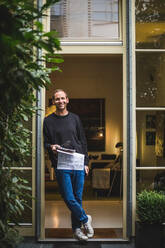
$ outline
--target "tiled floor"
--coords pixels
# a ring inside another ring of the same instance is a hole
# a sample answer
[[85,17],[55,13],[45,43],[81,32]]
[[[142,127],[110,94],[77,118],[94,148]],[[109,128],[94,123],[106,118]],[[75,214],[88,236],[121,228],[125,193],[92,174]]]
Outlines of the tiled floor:
[[[84,201],[83,204],[85,211],[92,216],[93,220],[93,227],[96,228],[122,228],[122,201]],[[63,201],[46,201],[46,202],[45,228],[69,228],[71,227],[70,216],[70,212],[66,206],[65,205]]]

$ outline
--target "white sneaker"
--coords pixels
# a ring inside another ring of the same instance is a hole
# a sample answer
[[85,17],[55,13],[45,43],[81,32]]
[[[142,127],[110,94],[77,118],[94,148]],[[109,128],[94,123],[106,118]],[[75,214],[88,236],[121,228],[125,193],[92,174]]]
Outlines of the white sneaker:
[[89,214],[88,216],[87,214],[88,220],[85,224],[83,224],[85,231],[86,234],[88,238],[92,238],[94,235],[94,230],[91,224],[92,222],[92,218]]
[[82,232],[81,228],[76,228],[73,235],[75,239],[79,240],[80,241],[87,241],[88,239],[88,237]]

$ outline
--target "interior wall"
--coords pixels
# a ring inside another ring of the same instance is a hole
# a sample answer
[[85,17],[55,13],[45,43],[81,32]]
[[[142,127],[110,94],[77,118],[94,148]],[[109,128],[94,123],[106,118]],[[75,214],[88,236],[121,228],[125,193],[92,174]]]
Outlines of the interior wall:
[[68,55],[64,57],[64,62],[61,66],[63,72],[58,72],[52,73],[51,78],[52,84],[49,88],[46,93],[46,107],[48,104],[48,99],[51,98],[55,89],[60,88],[64,89],[68,94],[69,98],[105,98],[105,102],[106,138],[106,148],[105,153],[115,153],[117,152],[115,147],[116,143],[123,140],[123,130],[122,126],[123,120],[123,116],[122,112],[123,108],[123,99],[122,66],[122,56],[120,55],[103,56],[85,55]]

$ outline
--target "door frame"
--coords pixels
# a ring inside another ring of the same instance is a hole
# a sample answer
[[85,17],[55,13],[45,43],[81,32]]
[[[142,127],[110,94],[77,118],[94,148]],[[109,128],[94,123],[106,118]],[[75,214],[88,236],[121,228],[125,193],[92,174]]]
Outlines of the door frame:
[[[61,44],[62,50],[61,54],[100,54],[120,54],[123,58],[123,148],[124,146],[123,155],[123,226],[123,240],[128,240],[134,234],[135,208],[135,169],[135,153],[136,155],[135,146],[135,81],[135,71],[134,67],[135,61],[133,42],[134,38],[134,30],[132,27],[133,17],[134,1],[128,0],[126,5],[126,1],[122,1],[122,6],[123,12],[122,16],[123,42],[117,42],[109,45],[104,43],[98,44],[89,43],[65,44],[63,41]],[[43,120],[45,116],[45,89],[41,88],[37,93],[38,105],[40,109],[37,113],[36,118],[36,178],[35,185],[36,191],[35,222],[36,238],[41,241],[45,241],[45,169],[44,153],[43,140]],[[46,29],[49,30],[49,18],[44,19]],[[107,241],[111,241],[113,239],[107,239]],[[64,238],[63,241],[67,241]]]

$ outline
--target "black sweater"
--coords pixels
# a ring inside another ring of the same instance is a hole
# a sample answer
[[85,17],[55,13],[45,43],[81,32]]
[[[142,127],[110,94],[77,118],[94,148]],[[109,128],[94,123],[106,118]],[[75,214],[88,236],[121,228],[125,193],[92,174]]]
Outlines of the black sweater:
[[76,149],[76,153],[77,152],[85,155],[84,165],[88,165],[87,143],[83,128],[81,122],[79,118],[76,114],[69,112],[67,115],[63,116],[59,116],[54,113],[50,115],[44,119],[44,125],[43,129],[44,135],[44,146],[47,150],[48,148],[49,156],[53,166],[56,167],[57,165],[57,159],[50,147],[50,145],[57,144],[61,146],[65,144],[70,144],[70,146],[66,148]]

